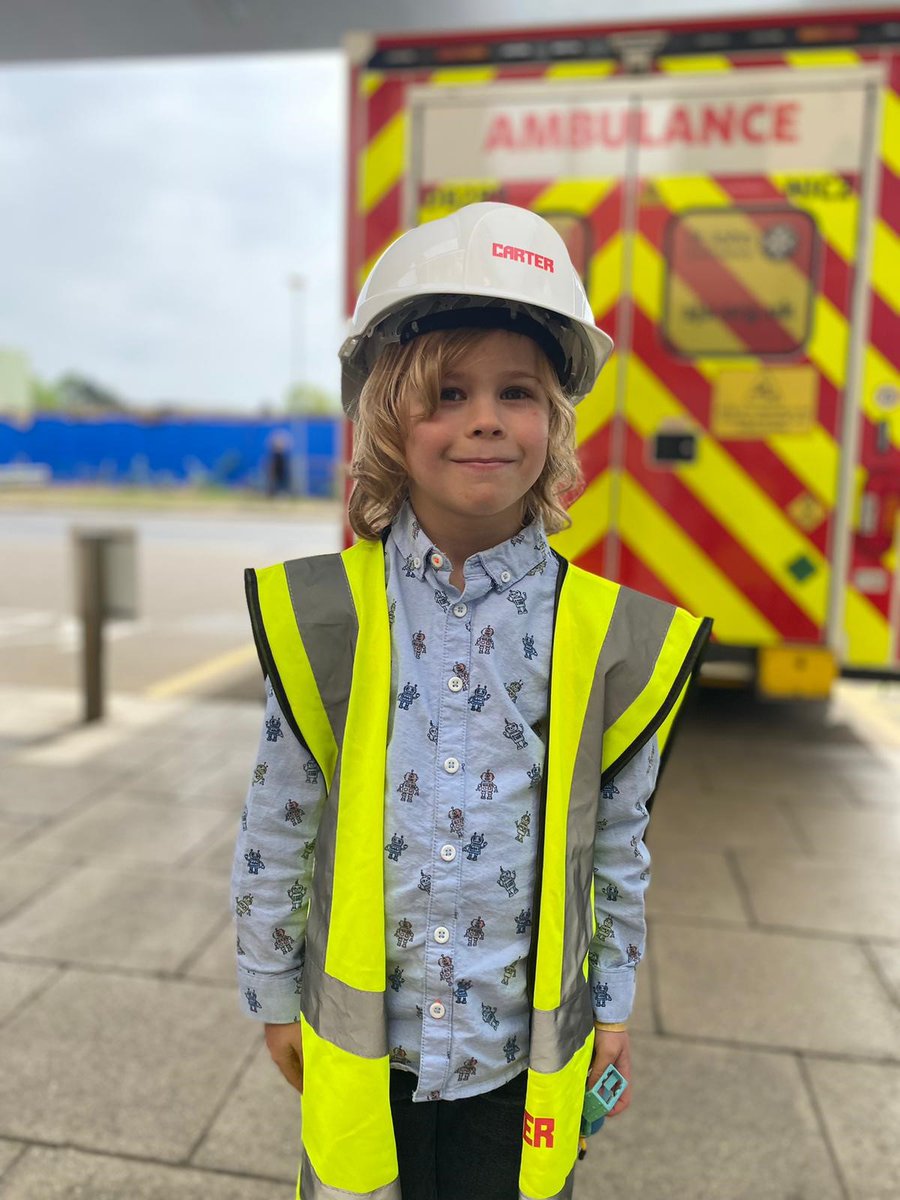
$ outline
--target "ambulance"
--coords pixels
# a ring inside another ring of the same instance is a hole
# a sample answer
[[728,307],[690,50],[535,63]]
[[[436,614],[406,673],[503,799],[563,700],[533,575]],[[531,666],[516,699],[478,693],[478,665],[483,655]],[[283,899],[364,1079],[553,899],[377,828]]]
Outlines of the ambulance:
[[572,527],[552,539],[558,551],[582,567],[715,618],[715,639],[705,666],[707,680],[752,684],[766,697],[825,697],[838,673],[900,678],[900,14],[896,11],[715,21],[350,37],[350,139],[346,297],[348,314],[375,259],[403,230],[475,201],[498,200],[531,208],[556,225],[583,277],[597,322],[616,341],[616,352],[578,411],[578,444],[587,487],[571,506]]

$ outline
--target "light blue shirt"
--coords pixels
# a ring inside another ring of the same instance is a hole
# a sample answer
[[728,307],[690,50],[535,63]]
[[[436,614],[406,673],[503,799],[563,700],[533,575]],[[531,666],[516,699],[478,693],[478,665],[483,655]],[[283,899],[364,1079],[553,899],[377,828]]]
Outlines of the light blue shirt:
[[[462,593],[449,582],[451,560],[424,535],[407,500],[397,515],[384,550],[392,646],[391,711],[386,767],[384,832],[388,1034],[392,1067],[418,1073],[417,1100],[470,1096],[498,1087],[527,1067],[529,1022],[526,975],[531,936],[541,780],[545,755],[549,660],[557,566],[540,525],[526,525],[513,539],[466,559]],[[324,787],[318,767],[288,728],[270,687],[259,755],[237,839],[232,884],[238,939],[238,972],[244,1010],[261,1020],[286,1023],[297,1019],[309,888]],[[597,1021],[625,1021],[633,1008],[635,969],[645,948],[644,897],[651,862],[643,838],[659,766],[655,737],[620,773],[600,799],[594,869],[597,933],[590,946],[590,980]]]

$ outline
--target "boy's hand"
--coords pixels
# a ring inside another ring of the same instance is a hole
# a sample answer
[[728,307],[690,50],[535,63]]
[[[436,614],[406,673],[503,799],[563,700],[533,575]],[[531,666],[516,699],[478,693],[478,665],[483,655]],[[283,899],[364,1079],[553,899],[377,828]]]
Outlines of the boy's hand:
[[289,1084],[302,1094],[303,1090],[303,1061],[301,1025],[299,1021],[288,1024],[265,1023],[265,1041],[271,1057]]
[[606,1031],[594,1028],[594,1051],[586,1089],[590,1090],[597,1082],[608,1065],[613,1065],[625,1078],[630,1084],[608,1116],[613,1117],[625,1111],[630,1104],[633,1090],[631,1072],[630,1042],[627,1031]]

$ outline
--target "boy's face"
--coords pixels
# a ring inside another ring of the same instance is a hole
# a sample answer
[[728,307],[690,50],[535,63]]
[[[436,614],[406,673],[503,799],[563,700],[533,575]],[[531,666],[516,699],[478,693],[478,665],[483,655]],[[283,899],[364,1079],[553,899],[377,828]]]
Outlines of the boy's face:
[[516,532],[522,520],[523,498],[543,471],[548,447],[550,402],[539,380],[542,351],[528,337],[496,330],[478,342],[471,352],[441,379],[439,405],[430,417],[414,401],[410,414],[410,430],[405,447],[411,504],[426,527],[436,526],[441,518],[476,517],[496,525],[500,541]]

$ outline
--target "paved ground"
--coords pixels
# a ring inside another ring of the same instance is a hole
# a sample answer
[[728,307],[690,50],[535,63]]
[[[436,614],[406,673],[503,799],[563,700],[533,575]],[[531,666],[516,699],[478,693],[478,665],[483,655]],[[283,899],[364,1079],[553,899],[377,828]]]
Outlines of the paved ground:
[[[831,709],[767,708],[721,693],[692,713],[654,810],[649,841],[653,861],[648,955],[642,965],[633,1028],[636,1079],[632,1109],[599,1133],[578,1173],[576,1200],[896,1200],[900,1193],[900,874],[900,689],[845,684]],[[106,726],[80,729],[73,692],[0,687],[0,843],[5,849],[0,885],[0,1197],[4,1200],[246,1200],[289,1200],[293,1195],[299,1119],[297,1099],[268,1060],[258,1027],[239,1013],[233,976],[228,877],[232,843],[255,750],[260,705],[115,696]]]

